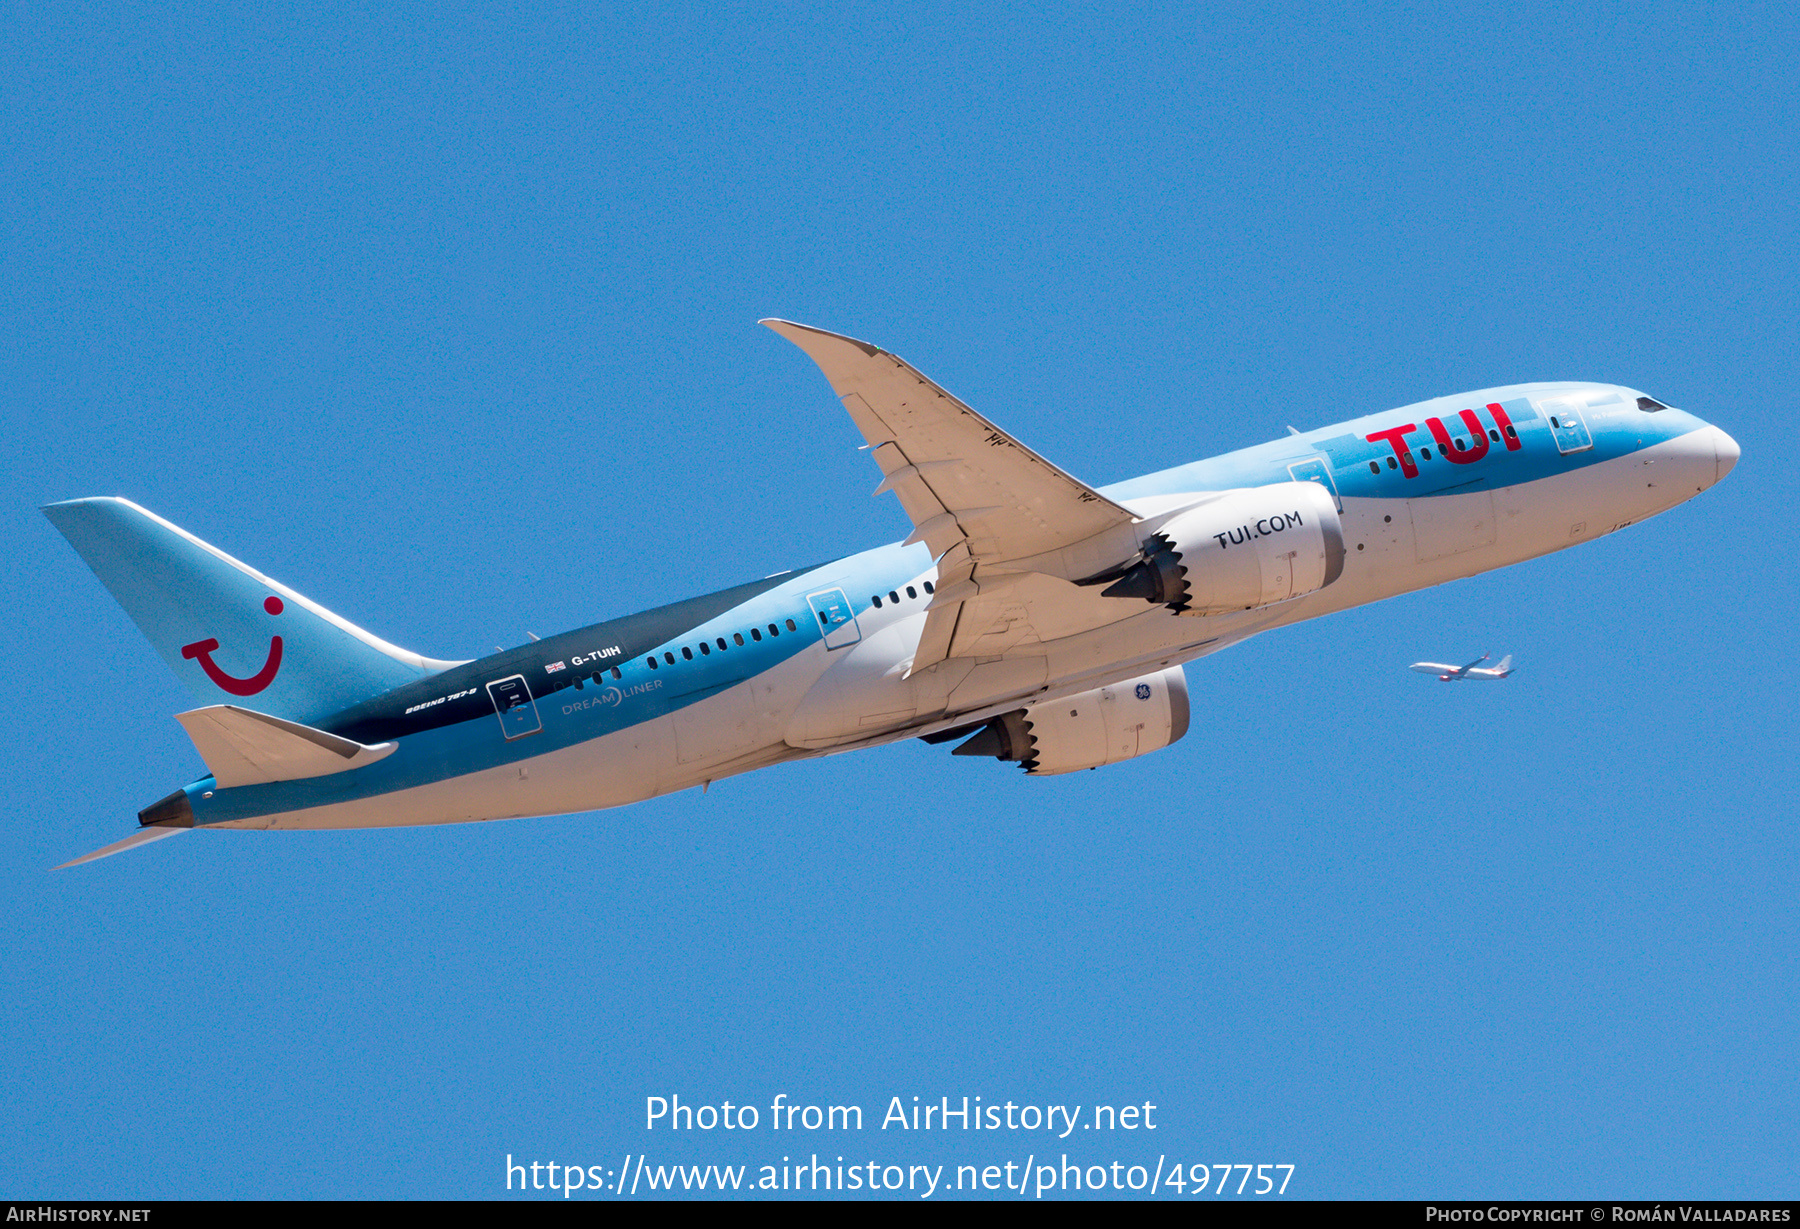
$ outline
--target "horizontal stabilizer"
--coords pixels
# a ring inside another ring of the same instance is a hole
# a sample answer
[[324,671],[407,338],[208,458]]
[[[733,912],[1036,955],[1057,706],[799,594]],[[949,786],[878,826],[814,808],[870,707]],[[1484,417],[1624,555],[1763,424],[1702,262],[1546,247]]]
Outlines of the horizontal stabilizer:
[[297,723],[232,705],[217,705],[176,715],[221,788],[322,776],[362,767],[392,753],[398,745],[392,741],[370,746]]
[[62,869],[113,855],[170,836],[192,830],[186,827],[172,827],[155,826],[141,828],[124,839],[60,865],[51,869]]

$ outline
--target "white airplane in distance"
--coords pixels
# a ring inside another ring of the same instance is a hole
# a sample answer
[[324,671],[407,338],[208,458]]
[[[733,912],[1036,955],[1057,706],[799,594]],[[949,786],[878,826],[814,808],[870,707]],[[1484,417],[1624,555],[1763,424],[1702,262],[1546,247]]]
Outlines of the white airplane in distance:
[[1494,668],[1478,668],[1481,662],[1488,660],[1489,655],[1485,654],[1481,658],[1460,667],[1440,663],[1422,662],[1411,664],[1410,669],[1418,672],[1437,675],[1441,681],[1459,681],[1467,679],[1505,679],[1513,672],[1511,666],[1512,657],[1508,655]]

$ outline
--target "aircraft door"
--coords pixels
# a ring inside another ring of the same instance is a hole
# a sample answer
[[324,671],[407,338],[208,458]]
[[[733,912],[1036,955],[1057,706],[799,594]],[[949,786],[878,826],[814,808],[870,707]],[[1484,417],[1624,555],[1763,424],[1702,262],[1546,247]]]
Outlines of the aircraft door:
[[1288,470],[1294,481],[1311,481],[1319,483],[1332,493],[1336,506],[1336,510],[1341,514],[1343,510],[1342,502],[1325,460],[1316,457],[1311,459],[1290,464]]
[[1559,452],[1564,455],[1591,448],[1593,444],[1589,431],[1577,407],[1572,402],[1547,401],[1539,403],[1539,408],[1549,423]]
[[542,728],[538,711],[525,679],[521,674],[487,683],[487,689],[494,704],[505,738],[510,740],[539,732]]
[[834,650],[858,643],[862,637],[851,607],[842,590],[834,588],[808,595],[807,599],[822,632],[827,650]]

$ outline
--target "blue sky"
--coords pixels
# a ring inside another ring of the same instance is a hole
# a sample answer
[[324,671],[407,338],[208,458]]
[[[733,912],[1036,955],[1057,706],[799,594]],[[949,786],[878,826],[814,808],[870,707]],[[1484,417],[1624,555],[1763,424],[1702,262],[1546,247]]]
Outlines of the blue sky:
[[[434,6],[16,8],[0,56],[0,515],[4,667],[18,690],[1,753],[2,1172],[16,1197],[503,1196],[504,1156],[609,1167],[625,1154],[756,1166],[790,1154],[985,1166],[1052,1150],[1085,1160],[1294,1163],[1292,1193],[1316,1197],[1794,1197],[1800,1135],[1800,857],[1787,658],[1796,596],[1788,442],[1796,376],[1796,19],[1788,6],[1317,6],[1186,13],[1017,7]],[[896,539],[906,527],[817,370],[754,320],[777,314],[894,349],[1059,464],[1098,484],[1438,394],[1536,378],[1622,381],[1721,424],[1744,448],[1728,482],[1653,521],[1556,556],[1274,634],[1189,667],[1194,729],[1173,749],[1095,773],[1043,780],[918,744],[777,769],[611,813],[413,831],[199,835],[53,876],[45,868],[130,832],[136,810],[199,774],[174,679],[36,507],[76,495],[125,494],[397,644],[457,658]],[[873,1126],[891,1096],[1160,1106],[1154,1138],[905,1137]],[[873,1117],[854,1137],[645,1133],[645,1096],[859,1104]],[[1507,685],[1437,687],[1404,664],[1514,653]]]

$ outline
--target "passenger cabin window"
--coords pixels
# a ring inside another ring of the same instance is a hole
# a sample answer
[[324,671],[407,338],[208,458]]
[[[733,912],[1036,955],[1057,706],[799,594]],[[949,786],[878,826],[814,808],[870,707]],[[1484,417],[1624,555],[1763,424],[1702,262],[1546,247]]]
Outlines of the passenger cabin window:
[[[612,677],[616,680],[622,678],[622,674],[618,666],[612,666],[611,671]],[[598,682],[598,674],[596,678]]]
[[745,641],[743,635],[740,633],[733,633],[733,639],[735,644],[741,647],[745,645]]
[[1396,460],[1392,455],[1385,459],[1389,470],[1393,470],[1397,468],[1397,464]]
[[675,660],[673,652],[665,652],[664,656],[666,663],[673,665]]
[[684,660],[693,661],[693,653],[690,647],[683,646],[681,650]]
[[928,594],[935,594],[935,591],[933,583],[929,581],[925,581],[923,584],[924,591]]
[[726,650],[728,647],[727,641],[722,637],[718,637],[716,640],[717,647],[722,651]]
[[1515,426],[1508,424],[1505,429],[1505,432],[1508,437],[1517,440],[1517,432]]
[[1428,446],[1421,449],[1421,455],[1423,459],[1429,460],[1431,457],[1431,452]]
[[1496,430],[1490,429],[1488,434],[1492,442],[1500,442],[1500,436]]
[[1551,416],[1550,420],[1552,427],[1560,429],[1561,425],[1557,416]]
[[890,591],[889,597],[890,601],[897,605],[900,600],[897,591]]
[[710,645],[707,642],[703,641],[698,644],[702,655],[710,655],[711,651]]
[[659,664],[655,656],[653,655],[647,658],[647,664],[652,670],[657,669]]
[[1375,461],[1370,461],[1370,469],[1372,474],[1380,474],[1380,467],[1379,463]]
[[750,633],[753,640],[760,642],[762,639],[762,635],[760,629],[756,628],[752,628]]
[[797,631],[797,625],[793,619],[790,618],[785,620],[785,625],[790,632]]
[[916,599],[918,595],[915,587],[909,585],[906,591],[909,599]]
[[[873,607],[879,609],[882,605],[882,598],[878,595],[873,595],[871,599]],[[821,621],[824,622],[824,616],[821,614]]]

